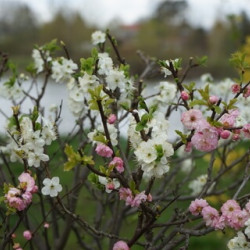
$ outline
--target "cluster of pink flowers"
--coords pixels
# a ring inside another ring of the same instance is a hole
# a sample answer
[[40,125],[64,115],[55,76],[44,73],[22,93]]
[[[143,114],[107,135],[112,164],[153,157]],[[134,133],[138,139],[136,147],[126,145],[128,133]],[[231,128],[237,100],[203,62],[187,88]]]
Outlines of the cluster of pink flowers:
[[146,196],[145,191],[141,192],[142,193],[137,194],[134,196],[129,188],[120,188],[119,190],[120,200],[124,200],[126,203],[126,205],[130,205],[132,207],[139,207],[141,203],[147,201],[151,202],[152,201],[152,197],[151,194],[147,195]]
[[214,208],[209,205],[206,200],[201,199],[197,199],[194,201],[192,201],[189,207],[189,211],[194,215],[196,216],[201,214],[203,218],[206,223],[206,226],[208,226],[212,227],[216,229],[223,229],[227,226],[235,229],[238,230],[243,227],[244,227],[245,222],[250,218],[250,201],[246,204],[245,209],[241,209],[241,208],[237,202],[237,201],[233,200],[229,200],[224,203],[220,209],[221,213],[220,213]]
[[28,173],[23,173],[18,177],[19,183],[19,184],[17,188],[14,187],[10,187],[8,191],[5,195],[5,202],[9,204],[8,205],[9,207],[17,209],[18,211],[22,211],[23,210],[31,203],[32,199],[32,195],[37,192],[38,188],[35,184],[35,181],[33,177]]
[[219,134],[216,128],[212,127],[204,118],[201,111],[196,109],[192,109],[187,111],[182,114],[181,120],[184,126],[189,129],[195,129],[195,132],[191,139],[191,142],[193,146],[197,149],[201,151],[208,152],[215,149],[217,147],[218,143]]
[[98,144],[95,150],[97,154],[103,157],[109,158],[110,157],[113,155],[113,150],[111,148],[104,144],[100,143],[101,144]]
[[[210,125],[205,119],[202,114],[200,110],[190,109],[182,114],[181,120],[183,124],[186,128],[191,130],[193,129],[195,130],[194,134],[191,139],[191,144],[187,145],[190,147],[186,151],[190,151],[192,145],[199,150],[204,152],[208,152],[213,150],[217,148],[219,138],[226,139],[232,134],[229,129],[236,127],[236,118],[240,116],[239,110],[235,109],[231,110],[220,118],[219,122],[221,122],[224,128],[217,128]],[[240,133],[242,132],[245,138],[250,138],[250,124],[245,124],[242,129],[234,129],[232,137],[233,140],[238,140],[240,137]],[[210,102],[216,103],[219,99],[210,97],[213,99]]]
[[[231,88],[232,92],[235,94],[239,93],[241,91],[241,87],[240,85],[236,83],[237,84],[233,84]],[[247,98],[248,97],[250,96],[250,87],[248,86],[243,92],[243,97]]]

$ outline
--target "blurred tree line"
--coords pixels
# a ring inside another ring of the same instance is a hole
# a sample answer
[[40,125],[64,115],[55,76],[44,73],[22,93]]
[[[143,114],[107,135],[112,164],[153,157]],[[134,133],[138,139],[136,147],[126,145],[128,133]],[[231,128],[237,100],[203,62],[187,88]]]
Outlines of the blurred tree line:
[[[142,61],[135,52],[139,49],[147,55],[153,56],[159,59],[173,59],[177,57],[181,57],[186,61],[191,57],[207,55],[209,58],[206,68],[196,73],[210,72],[217,78],[228,76],[234,76],[235,73],[230,66],[228,62],[230,55],[237,50],[243,48],[250,33],[250,21],[244,12],[239,16],[229,16],[227,21],[223,21],[217,20],[212,28],[208,30],[191,26],[187,20],[183,18],[188,6],[186,2],[182,1],[166,1],[161,3],[151,18],[142,20],[135,25],[127,26],[121,25],[117,26],[112,22],[110,26],[111,33],[116,36],[121,49],[122,54],[130,64],[135,73],[143,69],[144,65]],[[40,45],[55,38],[64,41],[73,59],[77,60],[81,57],[87,57],[92,46],[90,40],[91,33],[96,29],[86,24],[79,13],[58,11],[52,20],[46,23],[39,23],[39,19],[26,5],[15,5],[8,9],[8,17],[0,18],[0,51],[8,52],[11,58],[18,62],[20,66],[24,65],[30,60],[31,50],[34,44]],[[194,78],[199,75],[193,75]]]

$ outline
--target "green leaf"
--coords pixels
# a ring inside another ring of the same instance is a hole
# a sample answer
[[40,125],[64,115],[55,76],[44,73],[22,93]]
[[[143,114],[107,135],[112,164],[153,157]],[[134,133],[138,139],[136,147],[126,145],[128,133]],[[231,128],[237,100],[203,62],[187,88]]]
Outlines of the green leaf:
[[233,100],[232,98],[227,106],[228,111],[229,109],[233,109],[237,107],[233,105],[237,102],[237,98],[234,98]]
[[207,56],[204,56],[200,57],[196,57],[197,63],[202,66],[205,66],[207,62],[208,57]]
[[213,107],[216,113],[220,114],[222,111],[220,107],[219,106],[215,106]]
[[189,102],[189,106],[192,107],[194,107],[196,105],[207,105],[207,102],[203,100],[200,100],[196,99],[194,100]]
[[60,50],[61,48],[57,43],[57,39],[54,39],[52,40],[48,43],[43,46],[43,49],[49,51],[49,52],[53,52],[57,50]]
[[186,144],[187,142],[187,135],[183,134],[181,131],[177,130],[174,131],[180,136],[183,143]]
[[145,125],[143,125],[140,123],[139,122],[136,126],[135,130],[139,132],[140,131],[142,131],[145,127]]
[[26,71],[33,75],[34,74],[36,74],[37,70],[35,67],[35,64],[34,63],[30,63],[26,68]]

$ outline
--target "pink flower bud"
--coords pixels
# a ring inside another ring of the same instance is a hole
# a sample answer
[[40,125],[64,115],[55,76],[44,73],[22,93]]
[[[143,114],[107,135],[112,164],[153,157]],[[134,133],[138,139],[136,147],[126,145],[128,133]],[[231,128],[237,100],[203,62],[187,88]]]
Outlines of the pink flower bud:
[[11,235],[12,239],[16,238],[16,234],[14,233]]
[[48,229],[50,226],[50,224],[46,222],[44,224],[44,228]]
[[214,96],[210,96],[209,98],[209,102],[212,104],[216,104],[219,100],[219,98],[218,97],[213,95]]
[[182,100],[186,100],[185,101],[189,99],[189,95],[186,91],[183,91],[182,90],[181,95]]
[[113,247],[113,250],[129,250],[130,249],[127,244],[127,243],[123,241],[119,241],[115,243]]
[[241,88],[239,84],[233,84],[231,88],[231,89],[234,94],[239,93]]
[[222,139],[226,139],[230,136],[231,132],[227,130],[223,130],[220,134],[220,136]]
[[113,154],[112,148],[111,150],[108,146],[107,146],[104,144],[98,144],[95,150],[97,154],[103,157],[107,157],[107,158],[112,156]]
[[32,237],[32,233],[28,230],[27,230],[23,232],[23,236],[26,240],[30,240]]
[[111,116],[110,114],[107,120],[109,124],[114,124],[117,118],[115,114],[111,114]]

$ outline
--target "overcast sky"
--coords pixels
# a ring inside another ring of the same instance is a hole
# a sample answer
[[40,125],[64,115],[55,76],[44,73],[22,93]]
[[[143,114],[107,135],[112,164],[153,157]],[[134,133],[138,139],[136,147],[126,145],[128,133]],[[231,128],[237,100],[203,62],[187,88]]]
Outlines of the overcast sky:
[[[89,23],[94,24],[102,28],[115,18],[120,20],[126,24],[132,24],[140,19],[151,15],[156,8],[158,4],[165,0],[0,0],[0,4],[8,2],[21,2],[26,3],[35,11],[42,21],[47,21],[51,19],[56,9],[61,8],[65,10],[69,9],[78,10]],[[197,26],[200,25],[207,28],[211,27],[217,15],[217,17],[225,18],[227,14],[238,14],[244,10],[250,17],[250,0],[187,0],[189,7],[186,17],[190,22]]]

